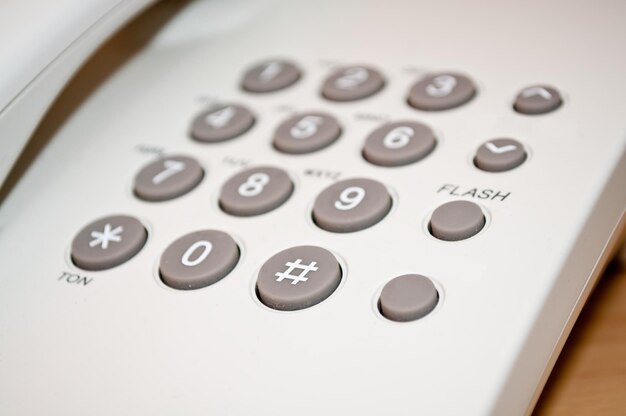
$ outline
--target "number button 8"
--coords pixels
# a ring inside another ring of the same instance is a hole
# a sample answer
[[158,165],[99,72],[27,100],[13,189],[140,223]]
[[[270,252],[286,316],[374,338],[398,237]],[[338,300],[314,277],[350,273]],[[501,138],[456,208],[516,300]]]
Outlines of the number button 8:
[[280,169],[271,167],[256,167],[242,172],[233,176],[223,185],[219,199],[220,206],[226,213],[237,216],[251,216],[263,214],[279,207],[291,196],[294,188],[293,184],[286,172]]
[[315,201],[312,214],[314,222],[321,228],[328,231],[341,233],[358,231],[369,227],[377,223],[385,217],[391,208],[391,198],[385,186],[377,181],[364,178],[357,178],[338,182],[330,186],[320,193]]

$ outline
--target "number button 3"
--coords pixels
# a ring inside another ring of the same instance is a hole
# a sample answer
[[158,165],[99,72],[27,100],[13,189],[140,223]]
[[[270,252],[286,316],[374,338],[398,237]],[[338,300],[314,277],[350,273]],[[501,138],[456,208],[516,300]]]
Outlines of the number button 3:
[[294,187],[287,173],[283,170],[272,167],[256,167],[244,171],[234,176],[227,181],[222,188],[219,200],[220,207],[229,214],[237,216],[250,216],[259,215],[270,211],[282,205],[292,194]]
[[466,76],[456,73],[437,73],[427,75],[413,85],[409,93],[408,102],[411,106],[417,109],[427,111],[438,111],[450,109],[463,105],[472,99],[476,94],[476,88],[471,79]]
[[391,208],[391,197],[383,184],[374,180],[363,178],[358,178],[341,181],[330,186],[320,193],[315,201],[312,214],[314,222],[321,228],[328,231],[341,233],[358,231],[369,227],[377,223],[385,217]]
[[195,159],[184,156],[171,156],[173,157],[162,158],[151,163],[144,167],[137,175],[134,182],[134,194],[141,199],[148,201],[163,201],[173,199],[182,195],[194,189],[201,181],[204,175],[203,170]]
[[236,243],[229,235],[221,231],[211,230],[203,230],[190,233],[174,241],[163,253],[160,260],[159,271],[162,281],[167,285],[175,289],[188,290],[196,289],[208,286],[222,279],[232,271],[239,260],[240,252]]

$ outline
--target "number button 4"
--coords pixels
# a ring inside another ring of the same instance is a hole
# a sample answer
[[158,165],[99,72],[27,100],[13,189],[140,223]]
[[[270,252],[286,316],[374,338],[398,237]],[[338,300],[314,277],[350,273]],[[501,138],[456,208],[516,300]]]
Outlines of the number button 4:
[[361,230],[369,227],[377,223],[385,217],[391,208],[391,198],[385,186],[374,180],[363,178],[358,178],[341,181],[330,186],[320,193],[315,201],[312,214],[314,222],[321,228],[328,231],[341,233]]
[[256,167],[242,172],[232,177],[223,185],[219,200],[220,207],[229,214],[237,216],[251,216],[263,214],[279,207],[291,196],[294,186],[287,173],[283,170],[272,167]]

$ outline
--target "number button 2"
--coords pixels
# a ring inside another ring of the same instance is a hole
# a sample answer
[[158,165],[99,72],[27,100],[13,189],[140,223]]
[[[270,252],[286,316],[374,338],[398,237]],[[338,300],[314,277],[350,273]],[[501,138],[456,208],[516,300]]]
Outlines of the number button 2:
[[356,178],[338,182],[330,186],[320,193],[315,201],[312,214],[314,222],[322,229],[333,232],[341,233],[358,231],[369,227],[377,223],[385,217],[391,208],[391,198],[385,186],[377,181],[364,178]]
[[325,81],[322,87],[322,96],[327,99],[333,101],[352,101],[362,99],[370,96],[376,93],[382,89],[385,83],[384,79],[378,71],[370,67],[362,66],[352,66],[339,69],[329,76]]
[[256,167],[244,171],[232,177],[223,185],[219,200],[220,206],[226,213],[237,216],[251,216],[263,214],[279,207],[291,196],[294,186],[287,173],[283,170],[272,167]]
[[186,156],[173,156],[159,159],[147,165],[136,175],[134,183],[134,193],[139,198],[148,201],[163,201],[172,199],[181,196],[195,188],[201,181],[205,173],[196,160]]

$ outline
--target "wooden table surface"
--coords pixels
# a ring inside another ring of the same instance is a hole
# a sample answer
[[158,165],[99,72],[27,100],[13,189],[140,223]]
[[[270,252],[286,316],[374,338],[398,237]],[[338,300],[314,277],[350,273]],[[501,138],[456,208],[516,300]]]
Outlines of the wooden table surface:
[[626,248],[608,267],[583,310],[570,335],[535,409],[534,416],[575,416],[590,415],[599,416],[626,415]]

